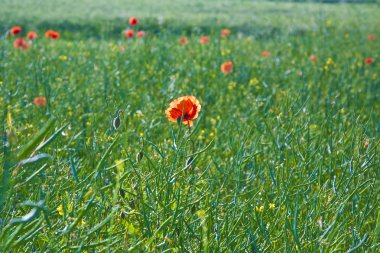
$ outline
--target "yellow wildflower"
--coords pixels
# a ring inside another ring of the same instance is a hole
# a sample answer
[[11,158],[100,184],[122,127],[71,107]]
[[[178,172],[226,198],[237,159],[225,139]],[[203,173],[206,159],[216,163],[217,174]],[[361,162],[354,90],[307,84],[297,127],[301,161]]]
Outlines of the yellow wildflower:
[[249,83],[250,86],[254,86],[258,84],[259,84],[259,80],[256,78],[252,78]]
[[61,203],[56,210],[58,211],[59,215],[63,216],[64,214],[63,210],[63,206]]
[[64,61],[68,60],[67,59],[67,56],[63,55],[60,55],[59,58],[59,60]]
[[135,114],[137,118],[138,117],[139,118],[144,116],[144,115],[141,110],[137,110]]
[[228,85],[228,89],[231,90],[235,89],[236,87],[236,82],[232,82]]
[[331,65],[335,62],[331,59],[333,58],[328,58],[328,60],[326,62],[327,65]]

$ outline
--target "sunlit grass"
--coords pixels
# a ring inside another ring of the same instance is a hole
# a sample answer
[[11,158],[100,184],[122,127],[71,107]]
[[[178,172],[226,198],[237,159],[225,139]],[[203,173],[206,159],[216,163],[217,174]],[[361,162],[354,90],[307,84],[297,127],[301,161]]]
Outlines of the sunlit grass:
[[[48,26],[40,20],[31,25],[39,35],[27,52],[13,48],[13,39],[8,37],[0,40],[0,102],[3,113],[3,151],[1,155],[0,249],[6,252],[128,252],[315,252],[378,251],[380,235],[379,190],[379,146],[380,108],[379,39],[368,41],[367,34],[380,34],[376,23],[368,25],[378,7],[344,7],[355,13],[339,23],[334,16],[340,8],[321,5],[320,19],[301,24],[304,28],[296,32],[274,33],[263,30],[258,33],[242,20],[238,25],[222,17],[218,25],[209,20],[206,28],[174,32],[170,25],[162,27],[152,20],[144,24],[144,18],[140,18],[141,26],[146,32],[145,38],[124,39],[121,29],[117,35],[105,33],[102,40],[89,35],[85,29],[72,31],[77,36],[72,40],[70,26],[63,30],[61,38],[55,41],[44,39],[44,31],[54,28],[55,21]],[[185,95],[193,95],[201,102],[202,109],[193,127],[169,122],[165,116],[165,111],[172,100]],[[220,65],[228,61],[233,62],[233,73],[222,74]],[[89,22],[99,35],[111,29],[106,25]],[[224,39],[220,38],[220,28],[235,26],[230,36]],[[276,28],[275,14],[268,11],[264,16],[272,21],[265,24]],[[46,96],[46,106],[35,106],[34,97]],[[192,18],[183,21],[184,29],[188,29],[198,17],[189,14]],[[210,42],[199,44],[199,37],[210,36]],[[183,46],[178,40],[186,35],[189,43]],[[376,60],[371,64],[364,63],[368,56]],[[364,12],[370,15],[364,20],[359,16]],[[313,54],[317,56],[315,63],[308,58]],[[262,56],[264,50],[271,54],[267,57]],[[250,27],[241,34],[239,28]],[[121,120],[115,128],[116,117]],[[270,4],[262,4],[263,11]],[[302,13],[301,4],[296,11]]]

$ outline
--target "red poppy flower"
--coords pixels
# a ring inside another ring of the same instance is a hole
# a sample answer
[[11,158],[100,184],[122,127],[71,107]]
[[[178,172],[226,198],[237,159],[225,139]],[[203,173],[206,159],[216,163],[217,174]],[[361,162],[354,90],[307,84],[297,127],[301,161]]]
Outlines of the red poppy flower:
[[135,26],[138,22],[138,19],[134,17],[130,17],[129,22],[129,23],[131,26]]
[[23,50],[27,50],[30,46],[30,44],[25,41],[22,37],[18,38],[14,41],[14,43],[13,44],[15,48],[18,48]]
[[34,105],[40,107],[45,107],[46,105],[46,98],[43,96],[39,96],[41,97],[35,97],[34,100]]
[[204,36],[200,38],[199,42],[202,44],[207,43],[209,41],[209,37],[208,36]]
[[372,58],[366,58],[365,61],[365,63],[369,65],[373,63],[374,61],[374,59]]
[[132,38],[134,35],[134,30],[129,29],[125,31],[125,37],[128,38]]
[[22,29],[21,28],[20,26],[16,26],[14,27],[13,27],[10,29],[10,33],[13,37],[14,36],[20,33]]
[[32,31],[30,31],[27,35],[28,40],[33,40],[37,38],[37,33]]
[[272,54],[267,50],[264,50],[261,54],[262,57],[267,58]]
[[182,119],[183,124],[190,126],[194,125],[193,124],[193,121],[197,118],[199,113],[201,109],[201,106],[198,100],[193,96],[184,96],[179,98],[178,98],[173,101],[169,104],[169,108],[165,111],[166,117],[167,117],[169,121],[176,122],[181,119]]
[[228,37],[230,35],[231,31],[228,29],[225,29],[221,30],[221,37],[224,38]]
[[370,41],[375,40],[376,40],[377,36],[376,34],[369,34],[368,36],[368,40],[372,40]]
[[316,55],[312,54],[311,56],[310,54],[309,60],[314,63],[317,62],[318,58]]
[[188,43],[188,39],[185,37],[183,37],[179,39],[179,42],[184,45]]
[[221,65],[221,69],[222,73],[226,74],[226,75],[233,72],[233,63],[231,61],[227,61],[229,62],[226,62]]
[[52,30],[48,30],[45,34],[45,37],[49,39],[55,40],[59,38],[60,36],[60,34],[56,31]]
[[13,44],[15,48],[21,48],[25,42],[23,38],[21,37],[16,39],[15,40]]
[[143,37],[144,37],[145,33],[144,31],[141,31],[137,32],[136,36],[140,38]]

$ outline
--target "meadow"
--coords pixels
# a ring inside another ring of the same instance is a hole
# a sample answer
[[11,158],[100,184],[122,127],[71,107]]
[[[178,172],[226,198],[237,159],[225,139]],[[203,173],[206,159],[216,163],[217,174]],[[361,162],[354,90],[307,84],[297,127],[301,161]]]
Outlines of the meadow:
[[[376,4],[343,4],[287,3],[241,0],[113,1],[35,0],[0,0],[0,106],[2,114],[2,151],[0,155],[0,251],[7,252],[380,252],[380,50],[380,6]],[[193,96],[200,102],[199,112],[191,127],[184,117],[169,121],[165,113],[172,101],[183,96]],[[136,31],[130,39],[124,35],[127,28]],[[44,34],[49,30],[58,31],[59,38]],[[28,31],[36,31],[37,38],[26,39]],[[231,62],[234,68],[222,68],[225,62]],[[137,24],[130,25],[130,17],[137,17]],[[20,26],[22,31],[12,34],[14,26]],[[14,46],[17,38],[26,40]],[[227,28],[231,34],[220,35]],[[209,41],[200,41],[206,35]]]

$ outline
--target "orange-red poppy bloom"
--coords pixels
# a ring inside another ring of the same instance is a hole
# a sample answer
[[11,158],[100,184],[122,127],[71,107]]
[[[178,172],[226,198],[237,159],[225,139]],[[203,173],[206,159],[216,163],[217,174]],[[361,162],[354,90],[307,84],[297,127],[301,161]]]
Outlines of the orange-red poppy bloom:
[[134,30],[129,29],[125,31],[125,37],[128,38],[132,38],[134,35]]
[[372,58],[366,58],[365,61],[365,63],[369,65],[373,63],[374,61],[374,59]]
[[21,37],[16,39],[15,40],[13,44],[15,48],[19,48],[22,47],[22,46],[25,42],[23,38]]
[[143,31],[138,31],[136,35],[136,36],[140,38],[145,36],[145,32]]
[[22,37],[18,38],[14,41],[14,43],[13,44],[15,48],[18,48],[23,50],[27,50],[30,46],[30,44],[25,41]]
[[179,39],[179,42],[184,45],[188,43],[188,39],[185,37],[183,37]]
[[228,29],[222,29],[221,32],[221,37],[224,38],[228,37],[230,35],[231,31]]
[[10,30],[10,33],[13,37],[14,36],[20,33],[22,29],[20,26],[14,26],[16,27],[12,27]]
[[209,37],[208,36],[204,36],[200,38],[199,42],[202,44],[207,43],[209,41]]
[[40,107],[45,107],[46,105],[46,98],[43,96],[39,96],[41,97],[35,97],[34,100],[34,105]]
[[272,54],[267,50],[264,50],[261,54],[262,57],[267,58]]
[[310,54],[309,60],[314,63],[317,62],[318,58],[316,55],[312,54],[311,56]]
[[138,21],[138,19],[134,17],[130,17],[129,22],[130,25],[133,26],[137,25]]
[[52,30],[48,30],[45,34],[45,37],[49,39],[55,40],[59,38],[60,36],[60,34],[56,31]]
[[37,33],[32,31],[30,31],[27,35],[28,40],[33,40],[37,38]]
[[178,98],[173,101],[169,104],[169,108],[165,111],[166,116],[168,120],[173,122],[177,122],[182,119],[183,124],[190,126],[194,125],[193,124],[193,121],[197,118],[199,113],[201,109],[201,106],[198,100],[193,96],[184,96],[179,98]]
[[223,63],[220,68],[221,68],[221,72],[227,75],[228,74],[233,72],[233,63],[230,61]]
[[368,36],[368,40],[376,40],[377,36],[376,34],[369,34]]

